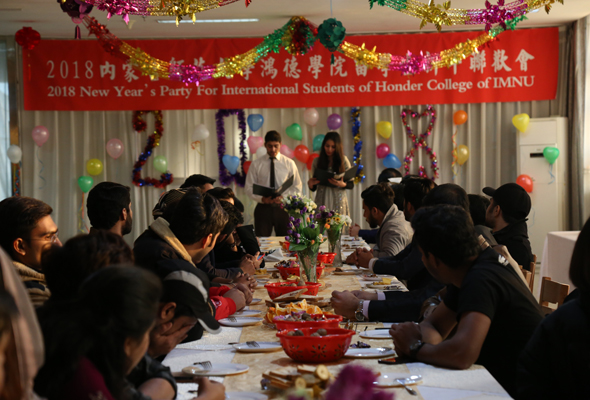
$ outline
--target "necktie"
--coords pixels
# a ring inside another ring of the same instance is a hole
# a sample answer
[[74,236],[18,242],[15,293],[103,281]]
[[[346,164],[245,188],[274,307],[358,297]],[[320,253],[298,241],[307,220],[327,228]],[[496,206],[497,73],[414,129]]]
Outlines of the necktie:
[[275,181],[275,169],[274,162],[275,158],[271,156],[270,161],[271,159],[270,174],[270,187],[274,189],[275,187],[276,182]]

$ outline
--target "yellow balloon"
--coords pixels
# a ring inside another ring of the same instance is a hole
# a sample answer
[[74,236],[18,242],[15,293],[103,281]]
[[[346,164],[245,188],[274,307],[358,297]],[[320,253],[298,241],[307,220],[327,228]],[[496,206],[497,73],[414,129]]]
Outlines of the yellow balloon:
[[383,137],[383,138],[388,139],[391,137],[392,131],[392,125],[390,122],[386,121],[381,121],[377,123],[376,127],[377,133]]
[[100,174],[103,170],[103,166],[102,162],[98,159],[91,159],[87,161],[86,168],[88,173],[95,176]]
[[516,115],[512,118],[512,122],[515,127],[521,132],[525,132],[528,128],[530,120],[530,118],[528,114],[524,113]]
[[458,164],[462,166],[464,163],[468,161],[469,157],[469,148],[465,145],[459,145],[457,148],[457,158]]

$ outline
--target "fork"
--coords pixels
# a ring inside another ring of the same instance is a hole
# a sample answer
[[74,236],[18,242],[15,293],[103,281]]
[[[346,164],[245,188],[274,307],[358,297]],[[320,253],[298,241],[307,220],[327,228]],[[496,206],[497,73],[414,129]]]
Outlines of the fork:
[[212,368],[212,363],[209,361],[203,361],[201,362],[197,362],[193,363],[193,365],[197,365],[201,366],[204,370],[211,370]]
[[237,319],[234,317],[230,317],[232,316],[228,317],[228,320],[231,322],[237,322]]
[[261,346],[255,341],[247,341],[246,343],[248,347],[251,347],[258,348]]

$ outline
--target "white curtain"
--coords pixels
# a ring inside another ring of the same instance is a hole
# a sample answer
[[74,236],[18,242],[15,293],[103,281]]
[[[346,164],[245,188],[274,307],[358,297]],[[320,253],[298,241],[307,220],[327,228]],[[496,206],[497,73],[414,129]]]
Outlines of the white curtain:
[[[132,167],[153,129],[153,114],[147,117],[148,126],[147,133],[137,134],[132,127],[132,112],[62,112],[39,111],[35,112],[20,112],[23,155],[23,195],[39,198],[53,207],[62,240],[75,235],[78,227],[77,217],[82,194],[77,185],[78,176],[87,175],[85,164],[88,159],[97,158],[103,161],[104,171],[93,179],[95,184],[102,181],[115,181],[132,187],[133,231],[127,238],[130,243],[152,222],[151,211],[163,190],[150,187],[135,187],[130,180]],[[516,180],[516,132],[510,121],[515,114],[526,113],[532,118],[565,116],[566,58],[564,54],[566,34],[560,32],[560,75],[556,100],[531,102],[452,105],[434,105],[438,117],[433,132],[427,141],[437,154],[440,171],[437,183],[454,182],[464,187],[468,193],[480,193],[484,186],[495,186]],[[142,176],[158,177],[151,164],[155,155],[164,155],[168,161],[168,169],[176,176],[172,187],[178,187],[188,175],[199,173],[218,178],[217,142],[215,128],[215,110],[183,110],[179,111],[163,111],[164,132],[160,145],[146,163]],[[401,161],[411,146],[399,116],[406,107],[421,112],[426,106],[406,106],[362,107],[361,122],[362,151],[366,180],[347,192],[351,208],[352,219],[363,226],[361,192],[375,182],[380,171],[384,168],[381,161],[376,158],[375,149],[378,144],[386,142]],[[345,154],[352,160],[354,143],[351,131],[350,108],[319,108],[320,120],[315,128],[303,123],[303,109],[246,109],[246,116],[256,112],[264,116],[264,126],[256,133],[248,131],[247,135],[263,136],[267,130],[277,130],[283,135],[283,143],[293,149],[299,144],[305,144],[311,150],[313,137],[328,131],[325,121],[330,114],[339,113],[344,123],[338,131],[343,139]],[[454,177],[451,167],[452,155],[453,113],[462,109],[468,113],[468,122],[458,128],[457,143],[467,145],[471,151],[469,160]],[[236,117],[232,116],[225,119],[226,143],[226,154],[239,156],[239,131]],[[196,125],[201,123],[207,126],[211,134],[196,151],[190,147],[190,136]],[[29,134],[35,125],[44,125],[49,129],[50,138],[39,150]],[[109,157],[105,150],[106,141],[118,137],[125,145],[124,153],[117,161]],[[394,134],[386,140],[376,134],[375,125],[380,121],[391,121]],[[302,126],[303,138],[301,142],[289,138],[284,134],[286,127],[295,122]],[[430,163],[424,151],[420,150],[411,165],[411,172],[416,174],[418,165],[423,164],[431,176]],[[251,221],[254,204],[246,196],[243,189],[234,187],[235,191],[246,207],[246,222]],[[417,135],[426,129],[427,121],[422,119],[411,124]],[[306,166],[297,160],[303,182],[310,178]]]
[[12,188],[11,173],[11,165],[6,152],[10,143],[10,132],[9,117],[10,113],[9,106],[9,87],[8,76],[7,55],[8,47],[6,41],[0,39],[0,165],[2,166],[0,169],[0,198],[4,198],[11,195]]

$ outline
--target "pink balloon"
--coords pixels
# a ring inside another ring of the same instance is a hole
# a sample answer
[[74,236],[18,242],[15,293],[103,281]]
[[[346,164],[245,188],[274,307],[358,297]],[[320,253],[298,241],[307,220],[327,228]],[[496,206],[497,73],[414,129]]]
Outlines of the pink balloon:
[[311,126],[315,126],[317,123],[319,119],[319,115],[318,111],[314,108],[309,108],[304,111],[304,120],[307,124]]
[[40,147],[48,140],[49,134],[49,133],[46,127],[42,126],[36,126],[32,131],[32,137],[36,144]]
[[287,145],[283,144],[280,149],[280,153],[291,159],[294,157],[294,153]]
[[327,120],[327,124],[329,129],[334,130],[338,129],[342,124],[342,120],[339,114],[335,113],[329,116]]
[[106,145],[106,149],[108,154],[114,159],[115,159],[119,158],[122,154],[124,150],[124,146],[121,140],[115,138],[108,141]]
[[251,153],[255,154],[257,150],[264,145],[264,140],[262,137],[256,136],[251,136],[247,138],[247,143],[249,147]]
[[389,146],[386,144],[381,144],[377,146],[376,150],[376,154],[379,159],[385,158],[388,154],[389,154],[390,150]]

